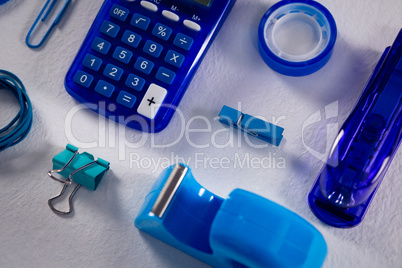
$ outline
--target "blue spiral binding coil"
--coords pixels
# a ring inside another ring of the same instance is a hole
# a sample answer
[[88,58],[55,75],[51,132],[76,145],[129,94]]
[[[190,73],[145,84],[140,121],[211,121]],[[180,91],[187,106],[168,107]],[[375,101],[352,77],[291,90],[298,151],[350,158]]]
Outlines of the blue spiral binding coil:
[[18,77],[13,74],[9,72],[4,70],[0,70],[0,90],[9,90],[18,101],[20,106],[20,110],[10,123],[0,130],[0,151],[6,150],[8,148],[17,144],[23,140],[27,136],[30,131],[32,124],[33,117],[32,110],[32,106],[29,98],[27,94],[24,86]]

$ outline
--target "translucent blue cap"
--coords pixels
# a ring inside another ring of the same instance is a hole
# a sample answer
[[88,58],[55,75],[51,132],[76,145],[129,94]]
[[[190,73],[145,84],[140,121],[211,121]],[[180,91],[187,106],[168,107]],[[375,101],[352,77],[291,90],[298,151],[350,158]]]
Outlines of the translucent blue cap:
[[261,56],[268,66],[277,72],[285,75],[294,76],[304,76],[315,72],[322,68],[328,61],[331,57],[337,36],[337,30],[335,21],[332,15],[324,6],[317,2],[309,0],[285,0],[277,3],[270,8],[265,14],[261,20],[258,31],[259,49]]

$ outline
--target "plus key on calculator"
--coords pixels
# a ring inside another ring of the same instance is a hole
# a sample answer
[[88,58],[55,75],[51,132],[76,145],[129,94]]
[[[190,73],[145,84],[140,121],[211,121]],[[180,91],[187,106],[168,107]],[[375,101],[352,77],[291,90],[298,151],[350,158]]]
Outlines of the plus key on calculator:
[[69,94],[93,110],[107,117],[132,128],[147,132],[159,132],[167,126],[173,115],[203,57],[234,4],[235,0],[122,0],[105,0],[82,45],[66,76],[65,85]]

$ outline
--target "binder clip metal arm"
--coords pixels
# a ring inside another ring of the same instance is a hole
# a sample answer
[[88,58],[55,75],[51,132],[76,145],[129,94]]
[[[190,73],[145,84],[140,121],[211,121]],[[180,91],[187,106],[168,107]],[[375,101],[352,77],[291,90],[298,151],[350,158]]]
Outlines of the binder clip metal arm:
[[[100,158],[95,161],[93,155],[85,152],[80,155],[77,148],[69,144],[68,143],[65,150],[53,158],[53,169],[47,173],[49,177],[58,182],[64,184],[60,194],[48,200],[48,204],[52,211],[60,215],[66,215],[72,212],[73,208],[72,199],[80,187],[82,185],[91,190],[95,191],[104,175],[107,170],[109,169],[110,163]],[[77,183],[77,185],[69,197],[69,207],[68,211],[60,211],[53,206],[53,201],[63,195],[68,187],[73,182]],[[52,174],[57,173],[66,178],[66,180],[62,180],[57,178]]]
[[195,180],[189,168],[182,163],[167,169],[162,173],[151,189],[135,221],[135,226],[139,229],[214,267],[232,268],[237,267],[304,267],[308,268],[321,267],[327,252],[327,248],[324,238],[313,226],[296,214],[273,202],[255,194],[239,189],[232,191],[227,199],[223,199],[204,188]]

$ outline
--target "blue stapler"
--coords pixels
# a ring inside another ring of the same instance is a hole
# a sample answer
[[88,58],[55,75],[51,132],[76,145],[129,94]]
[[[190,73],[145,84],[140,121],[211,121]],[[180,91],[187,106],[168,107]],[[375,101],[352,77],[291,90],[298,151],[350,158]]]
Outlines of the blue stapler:
[[321,267],[326,256],[327,248],[324,238],[314,227],[301,217],[281,206],[253,193],[238,189],[234,190],[227,199],[223,199],[202,187],[194,178],[189,167],[179,164],[165,170],[158,179],[145,199],[145,203],[135,221],[135,226],[139,229],[214,267]]
[[327,163],[322,170],[309,195],[309,203],[313,212],[319,219],[328,224],[339,228],[353,227],[361,222],[399,146],[402,135],[402,29],[393,44],[385,50],[357,104],[343,125],[331,149]]

